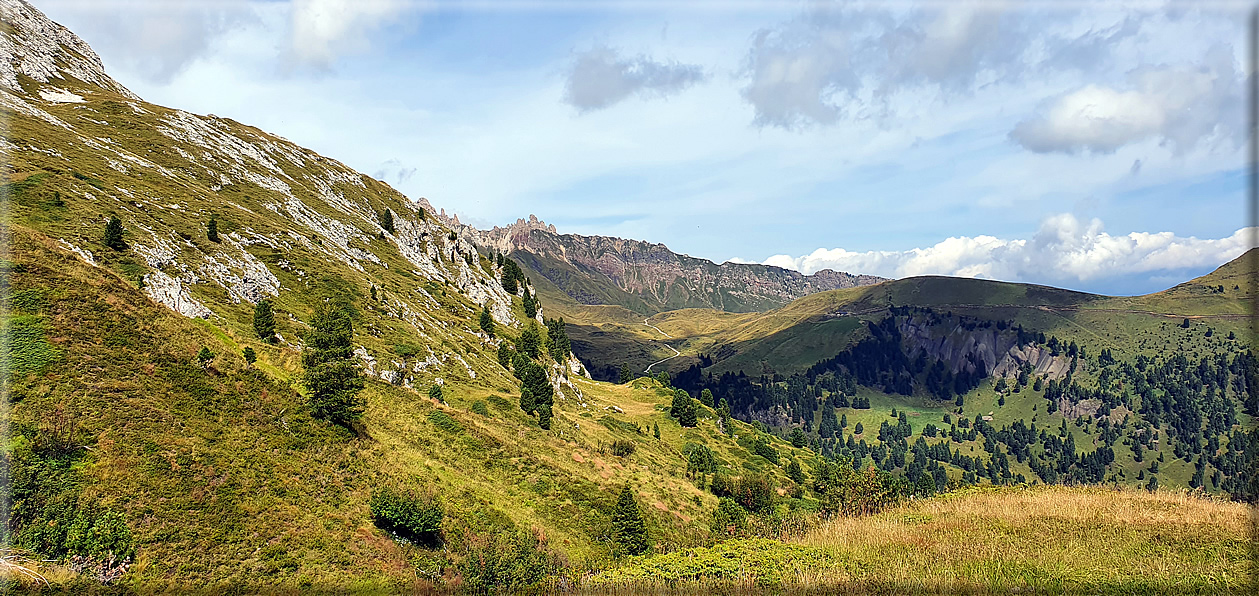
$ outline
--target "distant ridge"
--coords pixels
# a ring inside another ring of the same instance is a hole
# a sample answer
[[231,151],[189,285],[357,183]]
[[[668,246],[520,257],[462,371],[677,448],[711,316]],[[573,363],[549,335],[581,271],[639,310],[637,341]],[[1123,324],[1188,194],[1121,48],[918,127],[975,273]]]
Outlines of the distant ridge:
[[[887,280],[878,276],[853,274],[826,269],[809,275],[775,266],[729,262],[717,264],[709,260],[676,253],[663,244],[614,237],[560,234],[554,226],[531,215],[509,226],[473,231],[479,244],[512,256],[535,277],[540,277],[577,303],[619,305],[643,314],[686,308],[712,308],[729,312],[758,312],[780,307],[796,299],[818,292],[876,284]],[[457,218],[450,217],[446,223],[459,226]]]

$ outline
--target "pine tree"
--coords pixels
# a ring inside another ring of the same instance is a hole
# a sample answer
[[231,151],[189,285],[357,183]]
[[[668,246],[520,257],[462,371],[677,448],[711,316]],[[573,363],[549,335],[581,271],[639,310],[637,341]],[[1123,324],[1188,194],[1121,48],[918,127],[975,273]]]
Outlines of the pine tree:
[[801,466],[797,460],[792,459],[789,463],[785,470],[786,475],[794,482],[798,485],[803,485],[805,481],[804,473]]
[[386,207],[380,214],[380,224],[383,229],[391,234],[395,232],[393,216],[391,210]]
[[121,222],[116,216],[111,216],[106,225],[104,232],[104,245],[117,251],[122,251],[127,249],[127,245],[123,240],[123,230]]
[[353,325],[347,313],[323,304],[311,320],[311,329],[304,338],[305,342],[301,357],[303,368],[302,379],[308,392],[313,415],[346,426],[362,417],[365,410],[365,400],[358,395],[364,387],[364,377],[355,360],[352,351]]
[[848,424],[847,417],[846,419],[846,414],[842,414],[841,417],[840,422],[839,424],[840,428],[847,428]]
[[252,366],[257,360],[257,356],[255,350],[251,347],[247,346],[244,349],[242,354],[248,365]]
[[207,239],[212,242],[219,243],[220,239],[218,233],[217,219],[212,217],[207,224]]
[[863,433],[863,426],[861,422],[858,422],[855,427],[854,430],[854,434],[858,434],[858,435]]
[[498,361],[504,369],[510,369],[512,358],[512,351],[505,341],[499,345],[497,352]]
[[275,330],[275,324],[274,315],[271,303],[267,299],[262,299],[255,305],[253,321],[254,329],[259,339],[267,343],[276,343]]
[[522,387],[520,399],[520,408],[527,414],[532,415],[537,408],[533,395],[528,387]]
[[370,297],[373,301],[378,301],[378,295],[376,287],[372,284],[369,289]]
[[701,403],[708,407],[714,407],[714,398],[713,394],[711,390],[706,388],[701,391],[699,399]]
[[694,399],[684,390],[676,389],[671,414],[679,421],[680,426],[693,428],[697,426],[697,410]]
[[620,493],[617,504],[612,516],[612,537],[620,554],[637,555],[645,553],[649,548],[647,529],[637,503],[631,490],[627,484]]
[[541,428],[545,430],[550,430],[552,425],[553,413],[551,408],[549,405],[538,408],[538,421]]
[[523,354],[531,359],[536,359],[540,353],[540,336],[535,322],[529,321],[521,334],[520,343],[520,349]]
[[793,446],[797,448],[803,448],[807,443],[807,438],[803,430],[799,428],[796,428],[792,430],[790,437],[790,441]]
[[525,286],[522,302],[523,307],[526,318],[533,319],[536,317],[539,305],[536,296],[530,292],[529,288]]
[[495,337],[495,330],[494,321],[491,314],[488,309],[488,305],[485,305],[480,315],[479,327],[491,337]]
[[654,438],[659,439],[661,438],[660,432],[659,428],[658,423],[653,423],[653,434]]
[[621,385],[627,383],[633,379],[632,371],[627,363],[622,363],[619,372],[619,377],[618,381]]

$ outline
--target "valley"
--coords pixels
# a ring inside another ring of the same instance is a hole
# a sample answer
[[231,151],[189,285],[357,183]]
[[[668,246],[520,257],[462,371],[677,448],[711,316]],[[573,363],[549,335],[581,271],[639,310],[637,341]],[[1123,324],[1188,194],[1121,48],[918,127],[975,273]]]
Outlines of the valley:
[[935,276],[896,279],[825,270],[809,275],[767,265],[717,264],[637,240],[564,234],[534,218],[480,231],[431,203],[275,135],[233,120],[147,103],[112,78],[88,44],[23,0],[0,0],[0,44],[13,59],[0,62],[4,162],[0,355],[3,366],[3,580],[6,590],[37,593],[313,593],[964,592],[1243,593],[1256,582],[1247,543],[1254,533],[1259,366],[1252,351],[1255,249],[1203,276],[1154,294],[1116,298],[1030,284]]

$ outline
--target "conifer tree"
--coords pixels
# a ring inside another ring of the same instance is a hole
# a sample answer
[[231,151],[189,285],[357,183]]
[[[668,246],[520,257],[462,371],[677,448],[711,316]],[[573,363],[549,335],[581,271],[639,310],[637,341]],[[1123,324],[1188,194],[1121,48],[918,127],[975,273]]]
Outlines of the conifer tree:
[[550,430],[552,425],[553,413],[551,407],[549,405],[538,408],[538,421],[541,428],[545,430]]
[[522,332],[520,340],[520,351],[527,357],[531,359],[536,359],[540,353],[540,336],[536,325],[533,321],[529,321]]
[[797,448],[803,448],[807,443],[807,438],[803,430],[799,428],[794,428],[790,436],[790,441],[793,446]]
[[383,229],[391,234],[395,233],[393,215],[390,209],[386,207],[380,214],[380,224]]
[[619,378],[618,380],[620,384],[624,384],[630,382],[633,378],[632,372],[627,362],[622,364],[619,371]]
[[612,537],[620,554],[637,555],[645,553],[649,548],[647,529],[637,503],[631,490],[627,485],[622,490],[612,517]]
[[498,361],[504,369],[510,369],[512,360],[512,350],[505,341],[499,345],[497,352]]
[[714,396],[711,390],[706,388],[701,391],[699,400],[703,405],[710,407],[714,407]]
[[528,387],[522,387],[521,391],[520,404],[521,409],[526,413],[532,415],[537,407],[532,393]]
[[358,395],[364,387],[364,378],[354,359],[352,351],[353,326],[349,315],[342,310],[322,305],[311,320],[311,329],[306,335],[301,358],[303,367],[302,380],[310,395],[310,403],[313,415],[346,426],[361,418],[365,410],[365,400]]
[[111,216],[106,225],[104,232],[104,237],[103,241],[106,246],[117,251],[122,251],[127,249],[127,245],[123,240],[123,230],[121,222],[116,216]]
[[435,384],[430,387],[429,393],[429,397],[435,401],[441,403],[445,403],[442,386],[437,384]]
[[251,347],[247,346],[244,349],[242,354],[248,365],[252,366],[257,360],[257,356],[255,350]]
[[659,428],[658,423],[653,423],[653,435],[655,439],[660,439],[661,437],[660,431]]
[[276,343],[275,330],[275,324],[274,315],[271,303],[267,299],[262,299],[255,305],[253,321],[254,329],[259,338],[266,343]]
[[793,458],[789,463],[785,470],[786,475],[794,482],[798,485],[803,485],[805,481],[804,471],[798,461]]
[[479,324],[481,329],[487,333],[491,337],[495,337],[495,330],[494,321],[491,314],[488,309],[488,305],[484,305],[480,315],[480,319]]
[[539,304],[535,295],[531,293],[528,287],[525,287],[522,302],[525,316],[530,319],[534,319],[537,314]]
[[212,242],[219,243],[220,239],[218,233],[217,221],[216,218],[212,217],[207,224],[207,239]]

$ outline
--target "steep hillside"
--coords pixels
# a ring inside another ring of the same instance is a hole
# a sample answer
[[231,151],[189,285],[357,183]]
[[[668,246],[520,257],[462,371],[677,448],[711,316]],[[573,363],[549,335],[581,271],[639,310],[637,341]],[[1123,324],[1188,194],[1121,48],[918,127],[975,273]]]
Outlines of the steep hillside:
[[[143,590],[386,589],[418,590],[433,585],[560,585],[609,560],[610,519],[622,486],[633,490],[657,549],[701,544],[709,538],[708,514],[717,499],[687,474],[689,453],[705,445],[705,471],[764,475],[778,486],[792,486],[782,469],[748,449],[751,441],[797,460],[806,452],[700,405],[695,424],[684,428],[668,411],[675,392],[652,381],[618,387],[589,381],[571,356],[510,358],[528,328],[537,328],[543,346],[550,338],[540,310],[534,323],[525,317],[523,283],[512,296],[501,283],[505,266],[422,200],[411,200],[376,180],[280,138],[234,121],[145,103],[108,77],[88,45],[21,0],[0,0],[1,38],[9,57],[0,73],[0,122],[5,122],[4,241],[0,352],[10,432],[4,439],[5,541],[68,591],[79,594],[101,579]],[[330,304],[352,321],[353,363],[367,375],[362,420],[344,425],[313,416],[301,358],[315,310]],[[389,533],[369,504],[386,490],[432,495],[445,511],[436,548]],[[521,370],[537,364],[555,391],[549,429],[521,409]],[[273,304],[278,342],[266,344],[254,331],[255,304]],[[488,555],[526,565],[529,576],[497,579],[478,566]],[[107,238],[113,218],[119,222],[121,243]]]
[[817,292],[878,283],[883,278],[824,270],[808,276],[778,267],[727,262],[719,265],[706,260],[674,253],[663,245],[611,237],[558,234],[554,228],[530,216],[530,221],[520,220],[515,224],[478,233],[481,244],[511,255],[522,263],[535,277],[547,280],[576,304],[619,305],[639,314],[648,315],[667,310],[701,307],[731,312],[761,311],[780,306],[800,297]]

